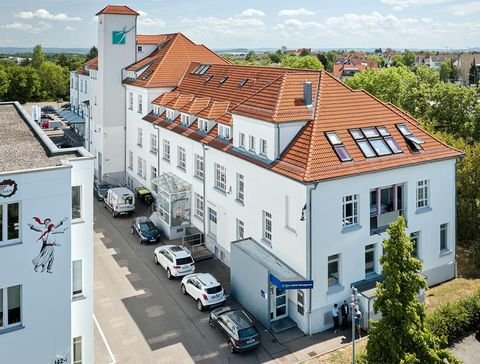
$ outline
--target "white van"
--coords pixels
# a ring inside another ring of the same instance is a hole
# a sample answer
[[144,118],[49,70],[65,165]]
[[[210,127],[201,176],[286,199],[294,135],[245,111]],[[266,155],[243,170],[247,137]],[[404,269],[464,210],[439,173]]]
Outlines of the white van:
[[116,187],[108,190],[105,198],[104,199],[104,207],[112,211],[112,214],[114,218],[120,215],[132,215],[135,211],[135,197],[133,192],[128,189],[124,187]]

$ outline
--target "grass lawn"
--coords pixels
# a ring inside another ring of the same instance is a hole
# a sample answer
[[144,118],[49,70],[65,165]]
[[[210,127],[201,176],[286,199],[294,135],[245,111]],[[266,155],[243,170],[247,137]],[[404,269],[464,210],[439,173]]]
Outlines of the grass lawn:
[[[448,302],[453,302],[470,295],[480,288],[480,269],[474,267],[471,249],[467,246],[460,244],[457,245],[457,278],[428,289],[425,296],[426,312],[431,312]],[[306,361],[305,363],[312,364],[316,363],[321,364],[343,364],[352,362],[352,347],[349,345],[342,348]],[[367,337],[356,344],[357,353],[366,349]]]

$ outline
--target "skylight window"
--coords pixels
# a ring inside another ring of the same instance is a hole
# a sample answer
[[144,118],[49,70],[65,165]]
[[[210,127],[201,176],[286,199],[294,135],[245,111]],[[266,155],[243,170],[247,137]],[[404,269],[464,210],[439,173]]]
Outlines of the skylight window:
[[394,137],[388,136],[390,137],[385,137],[384,139],[387,144],[393,152],[395,154],[402,153],[402,151],[398,144],[393,138]]
[[380,135],[386,137],[384,136],[389,136],[390,134],[387,129],[387,128],[383,126],[380,126],[376,128],[377,130],[380,134]]
[[378,137],[379,135],[378,131],[374,128],[363,128],[361,129],[366,138]]
[[331,144],[339,159],[343,162],[351,161],[352,159],[350,155],[343,144],[340,138],[337,134],[336,132],[326,132],[325,134],[330,143]]
[[408,145],[415,151],[421,151],[422,149],[421,144],[425,143],[424,142],[423,140],[413,135],[406,125],[404,124],[396,124],[397,127],[400,132],[404,137]]
[[410,135],[412,134],[408,128],[405,124],[397,124],[397,127],[399,131],[400,131],[402,135],[407,136],[405,135]]
[[351,129],[350,132],[353,138],[357,140],[360,139],[364,139],[363,133],[358,129]]
[[397,142],[393,138],[386,127],[382,126],[370,127],[358,129],[350,129],[349,131],[353,138],[354,138],[365,157],[369,158],[377,156],[383,156],[400,153],[402,152]]
[[244,79],[240,82],[239,86],[242,87],[248,82],[248,79]]
[[198,71],[198,75],[204,75],[206,71],[210,68],[210,65],[204,65],[202,69]]
[[392,152],[384,141],[383,139],[371,139],[369,141],[371,145],[377,154],[377,155],[381,156],[388,155],[392,154]]
[[376,154],[370,145],[367,140],[360,140],[357,142],[365,157],[368,158],[375,157],[376,155]]
[[225,83],[228,78],[228,76],[226,76],[222,78],[219,82],[221,84]]
[[197,73],[199,69],[203,67],[203,65],[198,65],[198,66],[193,68],[191,72],[191,74],[196,74],[196,71]]

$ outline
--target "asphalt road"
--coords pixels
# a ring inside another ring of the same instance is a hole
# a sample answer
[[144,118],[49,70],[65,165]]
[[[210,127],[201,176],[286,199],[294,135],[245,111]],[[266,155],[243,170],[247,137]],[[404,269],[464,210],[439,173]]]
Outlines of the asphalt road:
[[[263,347],[247,353],[230,354],[225,340],[216,329],[212,329],[208,324],[208,312],[199,312],[192,297],[182,295],[180,291],[180,279],[168,280],[162,267],[153,263],[153,249],[160,244],[142,245],[130,233],[131,217],[113,218],[100,202],[95,202],[94,211],[94,247],[95,255],[94,312],[99,325],[95,330],[95,363],[201,363],[254,363],[270,361],[272,358]],[[229,293],[228,268],[216,259],[196,263],[196,272],[211,272],[222,284]],[[103,340],[100,330],[105,334]],[[139,211],[136,216],[142,215]]]

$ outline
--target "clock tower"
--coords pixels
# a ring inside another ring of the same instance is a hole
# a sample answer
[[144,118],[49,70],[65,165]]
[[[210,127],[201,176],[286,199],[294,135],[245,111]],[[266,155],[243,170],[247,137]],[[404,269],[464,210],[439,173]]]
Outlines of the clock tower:
[[136,61],[136,56],[137,12],[126,6],[109,5],[96,14],[98,21],[98,68],[96,94],[95,100],[89,100],[92,107],[91,134],[93,147],[91,151],[96,155],[96,177],[101,180],[105,179],[119,182],[123,182],[125,170],[125,131],[126,127],[125,110],[125,92],[122,82],[122,70]]

